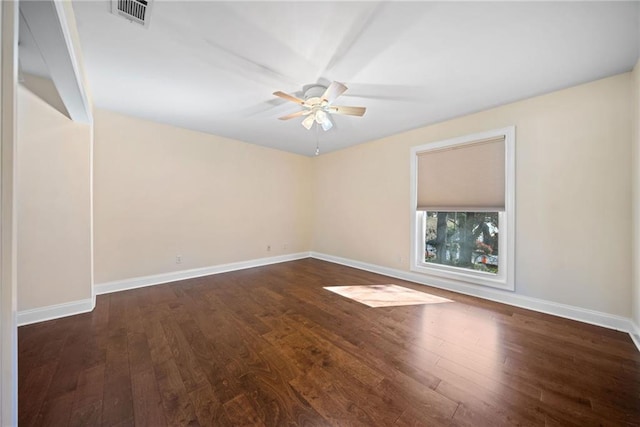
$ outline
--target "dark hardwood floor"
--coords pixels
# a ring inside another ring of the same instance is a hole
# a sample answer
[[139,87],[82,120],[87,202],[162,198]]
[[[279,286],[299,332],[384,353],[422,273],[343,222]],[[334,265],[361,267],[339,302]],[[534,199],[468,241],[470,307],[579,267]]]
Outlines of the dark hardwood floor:
[[[19,328],[19,426],[113,425],[160,426],[279,426],[298,425],[321,426],[431,426],[448,425],[475,426],[526,425],[543,426],[640,425],[640,355],[627,334],[410,283],[317,260],[303,260],[99,296],[94,312]],[[326,286],[393,283],[453,299],[452,303],[381,308],[371,308],[322,289]]]

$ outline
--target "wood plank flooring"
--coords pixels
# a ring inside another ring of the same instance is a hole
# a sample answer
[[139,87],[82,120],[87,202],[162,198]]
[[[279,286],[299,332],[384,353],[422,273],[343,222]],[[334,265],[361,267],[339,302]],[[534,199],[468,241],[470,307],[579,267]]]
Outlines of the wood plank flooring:
[[[640,355],[627,334],[410,283],[317,260],[308,259],[99,296],[94,312],[19,328],[19,426],[359,426],[497,426],[508,425],[555,426],[640,425]],[[452,303],[379,308],[370,308],[321,288],[325,286],[383,284],[391,283],[449,298]]]

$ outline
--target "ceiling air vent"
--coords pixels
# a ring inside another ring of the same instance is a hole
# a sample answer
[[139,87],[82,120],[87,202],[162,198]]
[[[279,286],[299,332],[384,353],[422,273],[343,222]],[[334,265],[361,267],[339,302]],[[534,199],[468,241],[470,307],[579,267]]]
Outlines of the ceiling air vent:
[[140,24],[146,28],[149,26],[150,16],[150,11],[153,0],[111,0],[111,9],[113,14],[120,16],[134,23]]

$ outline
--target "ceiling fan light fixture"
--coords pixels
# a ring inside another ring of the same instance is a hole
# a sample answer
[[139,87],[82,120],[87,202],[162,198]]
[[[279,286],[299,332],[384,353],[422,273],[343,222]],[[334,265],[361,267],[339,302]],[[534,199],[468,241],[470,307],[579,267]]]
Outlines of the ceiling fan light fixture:
[[331,114],[337,114],[355,116],[363,116],[366,108],[362,107],[340,106],[333,106],[332,102],[348,89],[344,84],[334,81],[327,87],[319,85],[314,85],[306,89],[304,95],[304,100],[280,91],[273,92],[274,95],[291,102],[301,105],[303,110],[278,118],[281,120],[287,120],[305,115],[308,116],[300,123],[309,131],[313,126],[314,122],[325,131],[332,129],[333,123],[330,117]]
[[301,124],[308,130],[310,130],[315,120],[315,115],[311,114],[309,114],[302,122]]
[[315,113],[315,119],[318,124],[324,124],[328,119],[327,113],[325,111],[321,109],[317,109]]
[[330,120],[328,116],[326,116],[324,120],[321,122],[318,123],[323,127],[321,128],[325,131],[326,131],[330,130],[333,126],[333,124],[331,120]]

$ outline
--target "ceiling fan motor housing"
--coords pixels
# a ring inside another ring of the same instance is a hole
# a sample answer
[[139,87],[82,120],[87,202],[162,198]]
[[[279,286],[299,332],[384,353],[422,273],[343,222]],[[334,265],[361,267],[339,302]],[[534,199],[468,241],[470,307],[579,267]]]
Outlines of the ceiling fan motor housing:
[[307,89],[304,93],[304,99],[309,106],[314,106],[321,103],[321,97],[325,92],[327,88],[325,86],[318,85],[312,86]]

